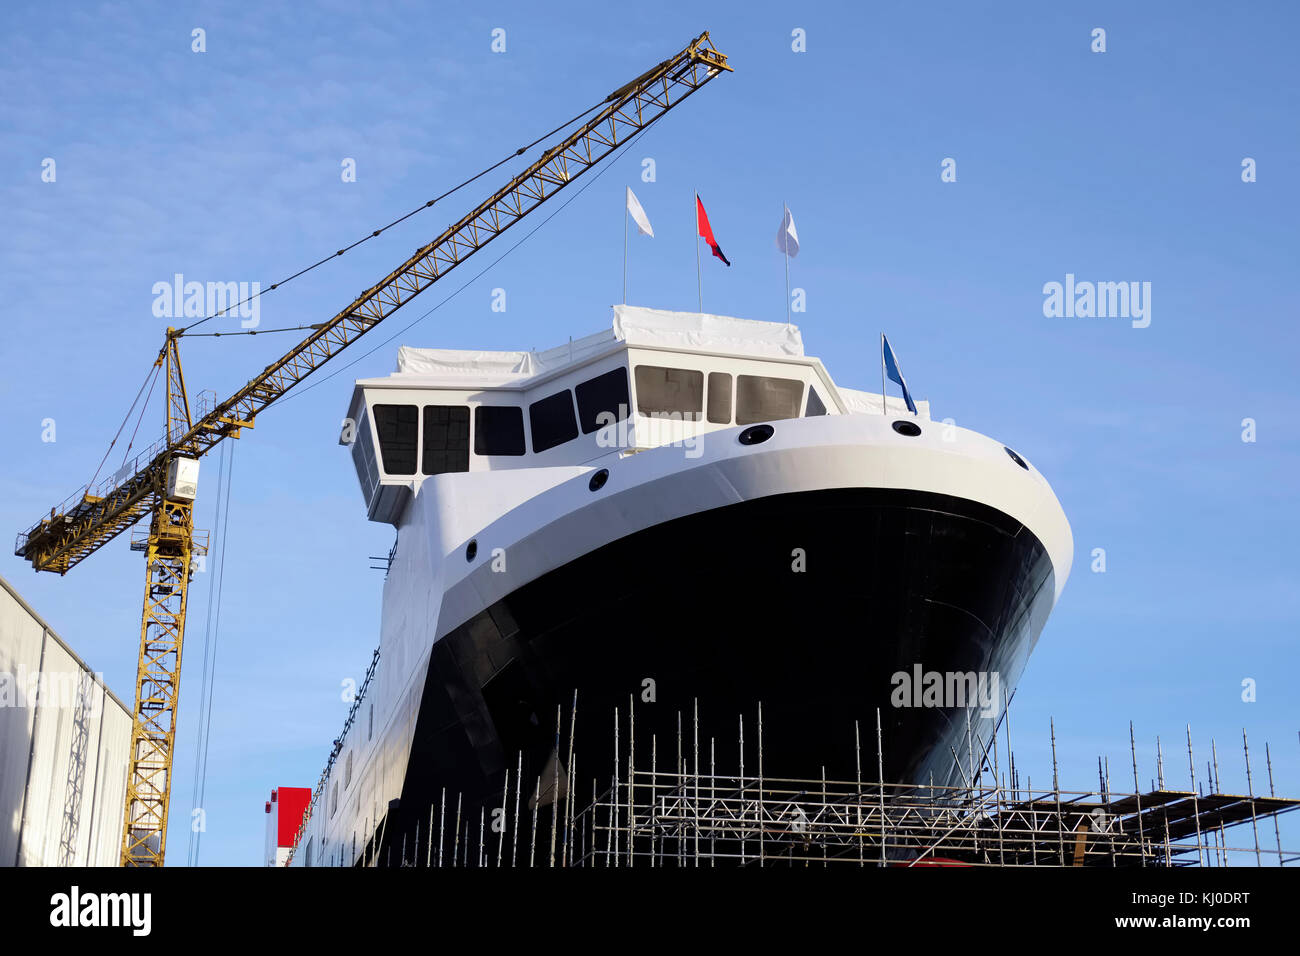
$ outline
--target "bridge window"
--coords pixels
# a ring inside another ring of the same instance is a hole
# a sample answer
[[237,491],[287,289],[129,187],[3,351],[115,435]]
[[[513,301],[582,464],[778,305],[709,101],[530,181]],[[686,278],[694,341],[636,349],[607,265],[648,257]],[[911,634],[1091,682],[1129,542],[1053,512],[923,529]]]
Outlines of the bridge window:
[[575,389],[580,424],[583,433],[588,434],[600,427],[624,420],[630,412],[630,400],[626,368],[620,367],[577,385]]
[[376,464],[369,417],[363,414],[352,445],[351,454],[367,506],[369,506],[378,482],[378,468]]
[[529,405],[529,414],[532,436],[533,452],[539,453],[564,443],[577,437],[578,431],[573,402],[570,391],[566,389]]
[[737,394],[736,423],[740,425],[799,417],[802,401],[803,383],[797,380],[745,375],[738,375],[737,380]]
[[717,372],[710,372],[708,378],[708,392],[707,419],[709,423],[730,424],[732,419],[732,377],[729,373]]
[[469,471],[469,410],[467,406],[444,406],[426,405],[424,411],[422,469],[425,475]]
[[522,409],[515,406],[494,406],[482,405],[475,408],[474,424],[475,428],[474,453],[481,456],[499,455],[512,456],[521,456],[525,454],[525,442]]
[[638,366],[635,371],[638,411],[644,415],[668,414],[699,415],[703,410],[704,373],[700,371],[652,366]]
[[808,417],[827,415],[827,411],[826,407],[820,398],[816,390],[810,386],[805,414]]
[[389,475],[414,475],[416,465],[419,411],[416,405],[391,405],[377,404],[372,407],[384,471]]

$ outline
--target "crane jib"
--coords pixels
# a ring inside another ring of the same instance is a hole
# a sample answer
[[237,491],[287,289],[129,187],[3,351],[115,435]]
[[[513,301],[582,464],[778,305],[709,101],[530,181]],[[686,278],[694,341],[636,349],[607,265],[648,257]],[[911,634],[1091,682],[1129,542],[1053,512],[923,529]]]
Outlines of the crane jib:
[[[35,569],[63,573],[150,512],[170,459],[178,454],[202,455],[222,440],[253,424],[258,414],[334,356],[596,164],[617,148],[723,71],[731,72],[726,56],[714,49],[706,31],[677,55],[657,65],[608,96],[597,114],[560,142],[544,150],[534,163],[359,297],[195,423],[128,479],[82,490],[19,535],[14,553],[30,561]],[[178,338],[184,330],[168,330]]]

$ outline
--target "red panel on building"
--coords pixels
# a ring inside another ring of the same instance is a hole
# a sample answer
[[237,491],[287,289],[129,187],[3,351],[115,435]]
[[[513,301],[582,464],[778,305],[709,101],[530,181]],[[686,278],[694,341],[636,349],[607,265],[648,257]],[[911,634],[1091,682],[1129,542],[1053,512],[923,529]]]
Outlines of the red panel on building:
[[311,798],[310,788],[280,787],[271,791],[270,800],[264,805],[267,816],[266,849],[266,865],[273,866],[282,865],[298,831]]
[[279,787],[278,792],[278,845],[284,847],[291,846],[299,828],[311,797],[310,788],[286,787]]

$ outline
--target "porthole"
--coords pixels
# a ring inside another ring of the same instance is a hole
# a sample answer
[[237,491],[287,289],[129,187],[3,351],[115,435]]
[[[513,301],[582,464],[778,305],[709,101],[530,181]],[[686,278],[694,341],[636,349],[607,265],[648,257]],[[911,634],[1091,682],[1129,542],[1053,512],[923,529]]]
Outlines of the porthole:
[[466,548],[466,560],[471,562],[475,559],[477,552],[477,543],[476,539],[472,539],[468,544]]
[[1014,451],[1008,447],[1004,446],[1004,449],[1013,461],[1025,470],[1029,470],[1029,467],[1025,461]]
[[739,434],[738,439],[742,445],[753,445],[765,442],[774,434],[774,428],[769,424],[758,424],[746,428]]
[[895,432],[908,437],[916,437],[921,435],[921,428],[912,421],[902,420],[892,422],[892,427]]
[[589,489],[593,492],[599,491],[607,482],[609,475],[609,470],[603,468],[593,474],[589,482]]

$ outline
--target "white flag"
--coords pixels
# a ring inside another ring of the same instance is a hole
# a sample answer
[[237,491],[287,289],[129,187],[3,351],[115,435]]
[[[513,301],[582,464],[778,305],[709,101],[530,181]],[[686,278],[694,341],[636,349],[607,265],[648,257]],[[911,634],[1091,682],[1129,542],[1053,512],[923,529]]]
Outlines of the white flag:
[[654,234],[651,225],[645,212],[632,190],[627,186],[627,209],[637,226],[639,232],[653,238]]
[[791,258],[796,257],[799,251],[799,242],[793,219],[788,207],[786,207],[781,225],[776,237],[777,248]]

